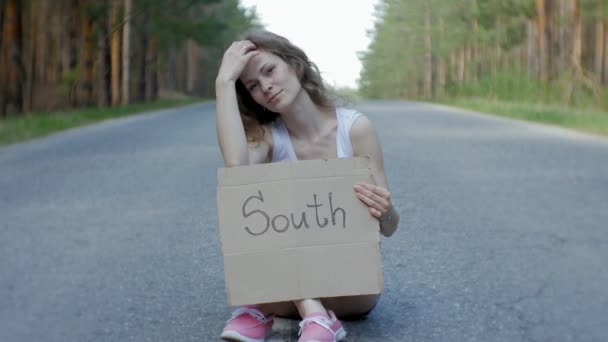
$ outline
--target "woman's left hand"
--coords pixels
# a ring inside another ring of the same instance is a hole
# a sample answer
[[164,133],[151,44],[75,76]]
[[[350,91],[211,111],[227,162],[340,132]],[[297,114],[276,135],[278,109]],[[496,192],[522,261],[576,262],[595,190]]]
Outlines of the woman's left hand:
[[390,212],[392,205],[389,191],[385,188],[366,183],[357,183],[354,187],[355,194],[362,202],[368,206],[371,214],[381,222]]

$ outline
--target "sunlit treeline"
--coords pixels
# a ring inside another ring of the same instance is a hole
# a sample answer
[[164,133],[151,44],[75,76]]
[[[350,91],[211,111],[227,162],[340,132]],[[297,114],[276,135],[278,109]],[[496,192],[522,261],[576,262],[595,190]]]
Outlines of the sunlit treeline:
[[62,109],[78,106],[115,106],[138,101],[146,101],[158,98],[159,92],[165,90],[201,96],[212,96],[213,83],[223,48],[240,32],[256,24],[255,13],[240,8],[237,0],[0,0],[0,26],[2,30],[0,37],[0,117],[13,113]]
[[582,93],[599,99],[608,85],[608,62],[606,24],[608,17],[608,0],[381,0],[376,9],[377,20],[370,49],[362,56],[363,70],[360,81],[362,93],[371,97],[424,98],[440,97],[452,89],[486,79],[521,74],[541,84],[560,85],[561,98],[571,102]]

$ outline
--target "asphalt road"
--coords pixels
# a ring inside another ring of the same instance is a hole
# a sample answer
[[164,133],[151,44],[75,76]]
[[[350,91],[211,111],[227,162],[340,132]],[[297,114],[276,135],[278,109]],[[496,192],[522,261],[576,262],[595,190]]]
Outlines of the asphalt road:
[[[381,101],[356,105],[374,121],[383,144],[387,174],[393,197],[402,214],[401,226],[395,236],[382,240],[385,290],[378,306],[366,320],[346,323],[349,341],[604,341],[608,339],[608,139],[596,138],[551,127],[502,119],[423,103]],[[204,104],[103,123],[0,149],[0,342],[129,341],[215,341],[232,309],[226,305],[215,209],[216,170],[222,163],[215,139],[214,104]],[[296,340],[296,321],[279,322],[271,341]]]

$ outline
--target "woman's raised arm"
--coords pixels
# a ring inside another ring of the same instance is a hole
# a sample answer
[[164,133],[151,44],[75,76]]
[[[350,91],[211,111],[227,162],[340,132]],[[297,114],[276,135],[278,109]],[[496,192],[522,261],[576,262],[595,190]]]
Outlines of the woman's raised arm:
[[229,167],[233,166],[250,165],[249,150],[242,120],[240,116],[237,99],[235,84],[250,58],[259,53],[255,49],[255,45],[249,41],[240,41],[232,44],[225,52],[216,80],[216,120],[217,138],[224,161],[225,166]]

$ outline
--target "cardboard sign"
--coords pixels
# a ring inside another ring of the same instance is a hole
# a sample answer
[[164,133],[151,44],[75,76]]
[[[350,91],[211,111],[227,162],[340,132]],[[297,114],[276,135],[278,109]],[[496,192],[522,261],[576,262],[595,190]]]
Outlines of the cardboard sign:
[[317,298],[380,293],[382,289],[382,277],[378,221],[370,215],[369,210],[355,195],[353,185],[360,181],[372,183],[372,176],[369,158],[345,158],[341,159],[300,161],[294,162],[266,164],[219,169],[217,196],[218,218],[224,263],[226,290],[229,305],[259,304],[307,298]]

